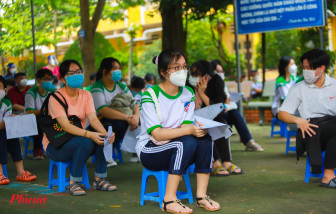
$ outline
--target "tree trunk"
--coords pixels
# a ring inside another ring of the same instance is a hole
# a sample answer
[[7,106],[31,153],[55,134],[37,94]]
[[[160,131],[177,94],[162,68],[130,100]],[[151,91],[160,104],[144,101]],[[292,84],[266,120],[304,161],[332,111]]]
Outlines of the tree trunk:
[[176,49],[186,53],[186,30],[183,25],[183,21],[182,0],[175,4],[168,0],[161,0],[160,6],[160,10],[162,19],[162,50],[172,49]]
[[89,0],[80,0],[80,9],[81,29],[81,33],[79,33],[79,40],[82,58],[82,63],[85,79],[84,86],[88,85],[90,81],[89,77],[92,73],[96,72],[95,62],[94,41],[94,36],[105,4],[105,0],[98,0],[92,19],[90,21]]

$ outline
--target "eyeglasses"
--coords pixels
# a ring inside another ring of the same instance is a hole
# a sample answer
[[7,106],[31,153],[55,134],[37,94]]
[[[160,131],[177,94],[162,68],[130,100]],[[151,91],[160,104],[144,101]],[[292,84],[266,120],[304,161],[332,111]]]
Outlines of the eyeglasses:
[[189,71],[190,70],[190,66],[189,65],[185,65],[183,66],[177,66],[170,68],[168,66],[168,69],[172,69],[176,71],[174,72],[176,72],[182,69],[185,70]]
[[75,71],[68,71],[67,74],[68,75],[70,76],[76,74],[81,74],[84,72],[80,69],[79,69]]

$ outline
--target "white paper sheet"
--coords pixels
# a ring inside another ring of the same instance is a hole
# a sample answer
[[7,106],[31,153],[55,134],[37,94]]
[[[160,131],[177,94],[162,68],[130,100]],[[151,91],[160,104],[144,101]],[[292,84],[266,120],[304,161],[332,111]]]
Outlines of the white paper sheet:
[[130,126],[127,130],[125,135],[123,139],[123,141],[121,145],[121,150],[132,153],[136,153],[135,147],[137,142],[137,138],[136,138],[140,133],[141,131],[141,127],[139,125],[138,128],[134,130],[130,130]]
[[213,120],[218,114],[224,110],[223,105],[222,103],[217,103],[219,104],[214,104],[197,110],[194,112],[195,116],[199,116],[200,117],[209,119]]
[[221,123],[211,120],[197,116],[195,116],[195,121],[205,124],[202,127],[202,129],[206,129],[209,134],[212,138],[212,140],[216,140],[223,137],[228,138],[233,134],[233,133],[230,126],[226,124]]
[[231,98],[233,102],[237,102],[241,100],[243,98],[243,94],[235,92],[231,92],[230,97]]
[[38,134],[37,124],[35,115],[33,114],[29,114],[25,115],[19,115],[11,117],[5,117],[4,119],[6,131],[7,139],[19,138],[20,137],[33,136]]
[[113,144],[108,142],[108,141],[111,136],[113,132],[112,131],[112,126],[109,126],[108,128],[108,132],[107,136],[104,141],[104,146],[103,150],[105,158],[106,162],[107,161],[111,160],[113,156],[112,155]]

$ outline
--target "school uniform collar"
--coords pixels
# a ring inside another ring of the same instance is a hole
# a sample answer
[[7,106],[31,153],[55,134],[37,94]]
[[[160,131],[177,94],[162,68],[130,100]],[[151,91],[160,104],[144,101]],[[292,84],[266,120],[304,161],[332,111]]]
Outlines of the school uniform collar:
[[[332,82],[330,77],[326,72],[325,76],[326,76],[324,85],[320,88],[323,88],[329,86],[333,85],[332,84]],[[319,88],[313,84],[315,83],[311,84],[308,84],[306,83],[309,88]]]

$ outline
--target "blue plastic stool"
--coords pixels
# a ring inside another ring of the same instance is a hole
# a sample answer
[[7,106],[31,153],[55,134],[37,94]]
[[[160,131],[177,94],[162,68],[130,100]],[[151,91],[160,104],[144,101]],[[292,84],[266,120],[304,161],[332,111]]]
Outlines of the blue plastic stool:
[[[141,187],[140,200],[140,205],[143,206],[146,199],[147,200],[152,201],[159,202],[160,209],[161,207],[162,209],[162,204],[164,197],[166,189],[166,185],[168,176],[168,171],[154,171],[143,168]],[[183,175],[183,177],[185,181],[187,189],[187,192],[177,191],[177,198],[181,200],[182,199],[189,199],[189,203],[191,204],[193,203],[193,199],[191,186],[188,171],[189,173],[189,168],[187,173]],[[147,181],[149,176],[151,176],[151,175],[155,176],[157,180],[158,184],[158,192],[146,193]]]
[[113,159],[115,160],[119,160],[119,163],[123,163],[123,158],[121,148],[122,139],[119,143],[118,142],[115,148],[113,148]]
[[[58,191],[61,192],[65,192],[66,188],[69,184],[70,178],[66,178],[66,170],[68,166],[71,170],[72,165],[72,161],[63,162],[55,161],[50,159],[49,174],[49,186],[48,184],[49,189],[53,189],[53,185],[58,186]],[[89,179],[88,176],[87,169],[86,165],[84,165],[82,178],[83,177],[81,184],[84,184],[86,189],[90,189]],[[58,178],[54,179],[54,175],[55,165],[57,168],[57,177]]]
[[290,139],[292,136],[296,136],[296,133],[298,132],[289,130],[288,132],[287,130],[287,136],[286,149],[286,153],[287,155],[289,151],[293,151],[296,152],[296,146],[290,146]]
[[8,178],[8,172],[7,174],[6,164],[2,164],[3,172],[4,176]]
[[29,145],[31,141],[34,145],[34,139],[31,137],[23,137],[23,138],[25,141],[25,146],[24,157],[27,157],[28,154],[32,154],[34,153],[33,150],[29,150]]
[[92,163],[95,163],[96,161],[95,159],[95,155],[92,155],[91,160]]
[[307,156],[306,166],[305,175],[305,183],[309,183],[309,178],[312,177],[323,178],[324,171],[324,167],[323,165],[325,157],[325,151],[322,151],[322,165],[321,170],[322,170],[321,174],[313,174],[311,171],[310,159],[308,155]]
[[[281,121],[280,120],[276,118],[272,118],[271,125],[271,136],[270,136],[272,139],[275,134],[278,134],[283,137],[287,137],[287,124],[285,122]],[[276,131],[274,131],[274,128],[277,123],[279,123],[280,130]]]

